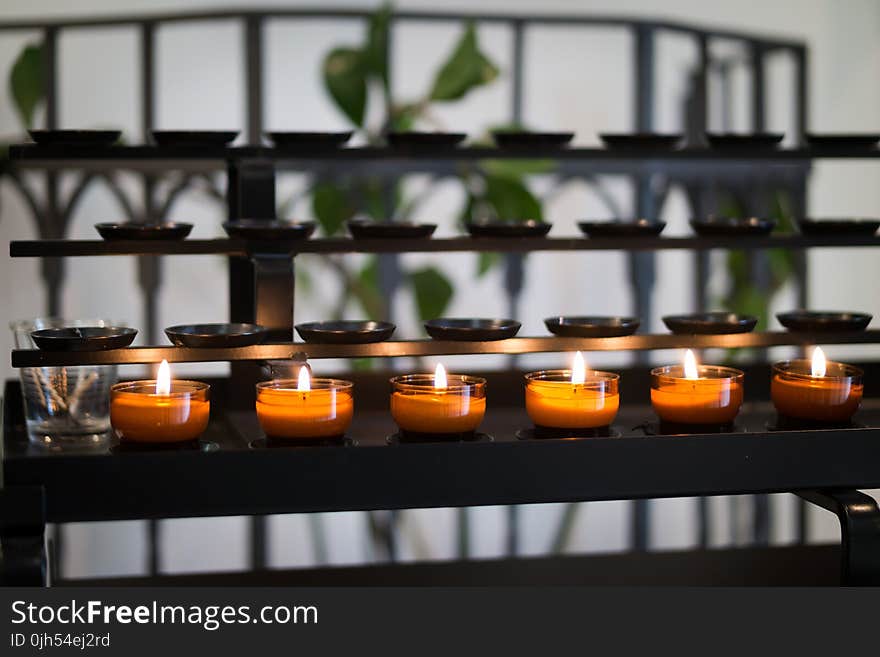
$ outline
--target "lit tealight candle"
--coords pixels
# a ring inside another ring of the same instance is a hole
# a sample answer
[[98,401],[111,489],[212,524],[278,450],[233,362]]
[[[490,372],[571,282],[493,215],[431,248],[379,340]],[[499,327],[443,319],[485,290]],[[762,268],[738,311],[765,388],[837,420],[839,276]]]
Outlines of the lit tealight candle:
[[771,397],[778,414],[790,418],[827,422],[847,422],[858,409],[863,395],[862,370],[844,363],[828,362],[821,348],[816,346],[810,359],[801,359],[779,362],[774,365],[771,383]]
[[575,354],[572,370],[549,370],[530,373],[525,376],[526,382],[525,397],[526,411],[536,426],[557,429],[591,429],[610,425],[616,416],[619,406],[619,374],[589,370],[580,351]]
[[688,349],[685,354],[684,365],[659,367],[652,370],[651,402],[655,411],[662,421],[678,424],[699,425],[724,425],[732,423],[739,411],[743,401],[743,372],[732,368],[698,364],[692,351]]
[[301,367],[297,379],[282,379],[257,383],[256,411],[259,423],[266,435],[274,438],[295,439],[342,437],[350,425],[353,417],[353,386],[351,382],[327,378],[311,378],[308,367]]
[[188,441],[196,438],[207,429],[210,414],[209,385],[201,382],[182,380],[172,380],[168,363],[163,359],[157,374],[157,379],[118,383],[111,388],[111,424],[122,441],[150,443],[167,443]]
[[442,364],[438,364],[433,375],[423,374],[399,376],[391,379],[392,391],[390,404],[392,417],[402,431],[420,434],[465,434],[474,432],[480,424],[484,416],[486,407],[486,379],[471,376],[448,374]]

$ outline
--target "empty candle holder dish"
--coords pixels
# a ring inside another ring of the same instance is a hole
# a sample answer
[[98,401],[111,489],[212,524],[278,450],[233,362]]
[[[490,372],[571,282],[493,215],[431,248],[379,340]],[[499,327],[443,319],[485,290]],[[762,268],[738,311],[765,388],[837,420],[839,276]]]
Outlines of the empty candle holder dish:
[[155,224],[144,224],[132,222],[95,224],[95,228],[103,239],[108,240],[181,240],[186,238],[191,232],[193,225],[188,223],[172,222],[167,222]]
[[591,238],[614,237],[651,237],[660,235],[666,226],[666,222],[658,222],[647,219],[641,218],[630,221],[620,220],[598,221],[584,221],[578,222],[578,226],[582,233]]
[[509,220],[505,221],[501,220],[476,221],[466,223],[466,228],[471,237],[512,237],[516,238],[543,237],[547,235],[552,227],[552,224],[536,220],[530,219],[521,221]]
[[863,235],[868,236],[875,235],[880,227],[880,220],[863,218],[819,218],[815,219],[805,218],[795,221],[802,235]]
[[361,321],[347,320],[299,323],[294,327],[304,341],[310,343],[339,344],[361,344],[381,342],[390,338],[396,328],[394,323],[370,320]]
[[600,133],[600,137],[607,148],[618,150],[638,150],[667,151],[672,150],[679,146],[683,139],[683,135],[679,134],[635,133],[626,134],[622,133]]
[[433,149],[455,148],[467,138],[467,133],[450,132],[390,131],[385,136],[389,146],[396,148],[410,148]]
[[349,220],[346,225],[353,238],[358,239],[368,239],[372,238],[379,239],[386,238],[413,239],[430,237],[437,228],[437,224],[425,224],[409,222],[378,222],[370,220]]
[[558,316],[544,319],[544,323],[548,331],[555,335],[566,337],[600,338],[625,336],[634,334],[640,326],[640,320],[636,318],[611,316]]
[[34,142],[41,145],[77,145],[100,146],[110,146],[118,142],[121,136],[121,130],[91,130],[69,129],[56,129],[54,130],[29,130],[28,133]]
[[181,130],[153,130],[151,134],[155,143],[161,147],[225,146],[235,140],[239,133],[238,131]]
[[781,325],[791,331],[808,332],[840,332],[861,331],[866,329],[872,319],[872,315],[864,313],[853,312],[797,310],[788,312],[778,313],[776,316]]
[[777,225],[776,220],[751,217],[709,217],[704,219],[693,219],[689,222],[695,233],[700,236],[709,237],[723,236],[730,237],[757,236],[769,235]]
[[279,220],[242,219],[223,223],[224,229],[230,237],[261,241],[268,241],[301,240],[308,239],[314,232],[317,225],[313,222],[295,222]]
[[454,318],[437,318],[425,322],[424,327],[429,336],[438,340],[467,341],[495,341],[514,337],[521,327],[521,323],[511,319]]
[[702,313],[663,316],[662,320],[670,331],[677,334],[695,334],[714,335],[744,333],[751,332],[757,324],[758,319],[752,316],[726,312],[708,312]]
[[548,148],[552,149],[566,147],[574,137],[574,132],[538,132],[507,130],[497,130],[492,132],[492,137],[497,147],[510,149],[523,148]]
[[293,148],[312,150],[331,150],[342,147],[354,136],[352,131],[335,132],[281,131],[273,131],[265,133],[275,146],[282,149]]
[[31,337],[35,345],[41,350],[54,351],[97,351],[122,348],[129,346],[139,332],[135,329],[124,327],[96,326],[50,328],[33,331]]
[[250,346],[264,342],[268,335],[268,329],[259,325],[247,323],[219,323],[209,324],[176,325],[165,329],[166,336],[174,344],[180,347],[203,348],[229,348]]

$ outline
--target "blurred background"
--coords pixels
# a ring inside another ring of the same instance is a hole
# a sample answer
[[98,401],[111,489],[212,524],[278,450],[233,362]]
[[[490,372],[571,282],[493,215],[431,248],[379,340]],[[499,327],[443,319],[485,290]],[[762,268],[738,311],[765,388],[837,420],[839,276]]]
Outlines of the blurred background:
[[[376,38],[363,18],[275,19],[263,24],[263,125],[266,130],[357,130],[354,144],[375,141],[386,127],[467,132],[475,142],[499,125],[576,132],[575,146],[599,146],[598,133],[636,131],[633,31],[607,26],[533,25],[522,32],[522,106],[513,111],[515,37],[508,25],[477,21],[390,21],[390,70],[351,81],[353,54],[369,50]],[[521,260],[463,254],[408,254],[384,263],[367,256],[297,258],[296,321],[390,315],[401,337],[422,337],[421,319],[435,316],[514,316],[523,322],[522,335],[544,335],[543,318],[557,314],[642,314],[643,328],[662,331],[661,315],[697,310],[694,280],[700,265],[690,253],[667,250],[644,262],[616,252],[532,254]],[[771,0],[760,2],[708,3],[697,0],[533,1],[429,2],[398,0],[395,10],[601,16],[657,19],[802,43],[807,47],[807,129],[819,132],[880,132],[880,4],[872,0]],[[513,167],[493,162],[448,178],[411,174],[391,187],[367,176],[335,177],[283,171],[278,178],[278,217],[317,220],[324,234],[344,234],[343,220],[354,216],[406,218],[440,224],[436,236],[460,234],[462,216],[540,217],[553,224],[552,236],[578,235],[577,220],[638,215],[636,181],[622,175],[557,176],[552,162],[536,161]],[[218,256],[177,257],[146,265],[135,258],[70,258],[61,270],[42,270],[39,260],[0,258],[0,302],[7,320],[41,316],[52,310],[66,317],[105,317],[141,328],[142,344],[172,324],[227,320],[226,260]],[[707,262],[703,306],[759,313],[775,329],[774,312],[805,305],[880,314],[880,262],[870,250],[808,250],[804,264],[787,254],[770,255],[765,264],[743,261],[741,254],[713,253]],[[160,24],[155,28],[156,129],[246,129],[243,22],[224,19]],[[139,31],[131,26],[65,29],[58,34],[58,127],[122,129],[128,143],[144,143]],[[518,531],[519,554],[606,552],[630,549],[630,502],[521,506]],[[269,518],[270,567],[365,563],[381,557],[364,512]],[[237,570],[248,564],[247,522],[243,517],[161,520],[160,561],[162,572]],[[66,578],[147,573],[147,522],[121,522],[66,525],[62,567]],[[705,124],[714,131],[753,131],[752,52],[735,38],[710,41]],[[687,132],[700,53],[694,38],[661,30],[654,38],[653,132]],[[4,29],[0,31],[0,142],[22,142],[25,128],[44,125],[46,104],[26,92],[30,63],[40,55],[41,30]],[[880,204],[877,163],[825,160],[809,165],[804,208],[809,216],[876,216]],[[110,180],[81,181],[75,173],[60,177],[62,193],[80,193],[64,228],[67,237],[95,238],[93,224],[143,213],[142,180],[122,171]],[[5,0],[0,7],[0,22],[241,8],[237,3],[215,1]],[[195,223],[194,238],[224,237],[224,174],[182,179],[168,175],[156,192],[168,205],[167,219]],[[401,511],[398,526],[401,560],[450,559],[459,554],[454,509]],[[4,241],[39,237],[39,226],[25,190],[42,204],[46,184],[39,172],[14,172],[0,169],[0,235]],[[789,52],[773,52],[764,57],[764,127],[796,140],[795,61]],[[653,500],[649,550],[685,549],[696,543],[692,500]],[[750,541],[752,505],[721,497],[711,499],[710,546],[738,545]],[[507,513],[502,508],[478,508],[469,513],[471,557],[506,555]],[[663,177],[649,181],[658,199],[655,216],[668,223],[666,235],[688,235],[692,190]],[[792,542],[792,495],[774,495],[771,543]],[[781,186],[760,202],[787,227],[800,202]],[[838,540],[837,522],[830,514],[811,508],[810,542]],[[509,366],[507,356],[444,358],[450,369],[484,370]],[[519,358],[517,367],[566,367],[568,354],[535,354]],[[382,25],[382,9],[374,2],[324,0],[320,7],[377,11],[371,25]],[[716,208],[750,212],[749,195],[721,189]],[[880,356],[873,346],[827,348],[830,358],[856,360]],[[590,365],[609,369],[634,363],[636,354],[589,355]],[[227,364],[176,366],[178,375],[223,375]],[[320,361],[314,366],[321,375],[372,364]],[[644,362],[678,362],[681,354],[652,351]],[[560,546],[557,533],[563,516],[571,518],[567,540]],[[260,6],[290,9],[314,4],[266,1]],[[719,353],[713,359],[737,360],[751,355]],[[12,348],[11,333],[0,336],[4,354]],[[6,358],[0,365],[6,379],[16,376]],[[401,358],[393,366],[403,371],[416,365]],[[770,349],[772,360],[792,351]],[[138,376],[135,366],[120,375]]]

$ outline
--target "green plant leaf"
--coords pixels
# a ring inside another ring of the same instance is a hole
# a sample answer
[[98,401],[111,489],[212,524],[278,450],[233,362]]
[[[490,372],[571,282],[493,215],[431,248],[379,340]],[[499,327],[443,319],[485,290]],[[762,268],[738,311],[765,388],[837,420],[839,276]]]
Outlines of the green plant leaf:
[[351,290],[366,315],[369,319],[381,319],[386,307],[379,288],[379,260],[377,256],[371,256],[359,272],[355,284],[351,285]]
[[368,74],[374,75],[379,78],[387,97],[389,92],[388,71],[388,35],[391,12],[391,3],[386,3],[369,18],[367,41],[364,51],[365,68]]
[[24,48],[16,59],[10,72],[9,81],[9,87],[17,111],[25,128],[30,129],[33,125],[34,115],[37,107],[44,99],[45,89],[43,63],[43,51],[41,45],[29,44]]
[[493,268],[502,262],[502,258],[501,254],[493,252],[482,252],[478,254],[477,277],[481,278]]
[[325,235],[334,235],[342,228],[343,224],[353,216],[355,212],[344,189],[331,183],[323,182],[317,184],[314,188],[312,198],[312,212],[322,228]]
[[515,178],[504,176],[487,175],[485,179],[485,199],[494,210],[498,219],[513,221],[533,219],[539,221],[543,221],[543,217],[541,205],[537,198],[530,192],[524,182]]
[[541,159],[518,159],[516,160],[480,160],[479,165],[485,173],[496,176],[503,176],[513,178],[518,178],[525,175],[532,175],[550,173],[556,169],[556,164],[553,160]]
[[424,105],[421,103],[409,103],[396,106],[391,109],[388,128],[393,131],[408,131],[413,128],[417,119],[424,110]]
[[340,110],[357,126],[362,127],[364,120],[367,96],[367,83],[366,58],[363,50],[347,47],[342,47],[333,49],[325,58],[323,64],[323,71],[325,87]]
[[447,278],[434,267],[426,267],[409,273],[420,318],[423,321],[439,317],[443,315],[453,296],[453,287]]
[[500,70],[480,51],[478,46],[475,26],[473,22],[468,22],[464,32],[449,58],[437,73],[429,96],[432,101],[451,101],[460,99],[474,88],[491,82],[497,78]]

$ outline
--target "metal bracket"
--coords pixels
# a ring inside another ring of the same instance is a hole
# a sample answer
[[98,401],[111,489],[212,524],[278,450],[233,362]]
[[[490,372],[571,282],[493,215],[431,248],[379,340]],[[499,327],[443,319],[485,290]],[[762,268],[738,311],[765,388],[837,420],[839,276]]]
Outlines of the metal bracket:
[[0,585],[9,586],[44,586],[48,584],[49,565],[45,534],[46,521],[45,510],[45,494],[42,486],[11,486],[0,489],[0,548],[2,548],[2,560],[0,560]]
[[801,498],[836,514],[841,524],[841,584],[848,586],[880,586],[880,509],[873,498],[857,490],[824,490],[822,491],[801,491],[797,493]]

